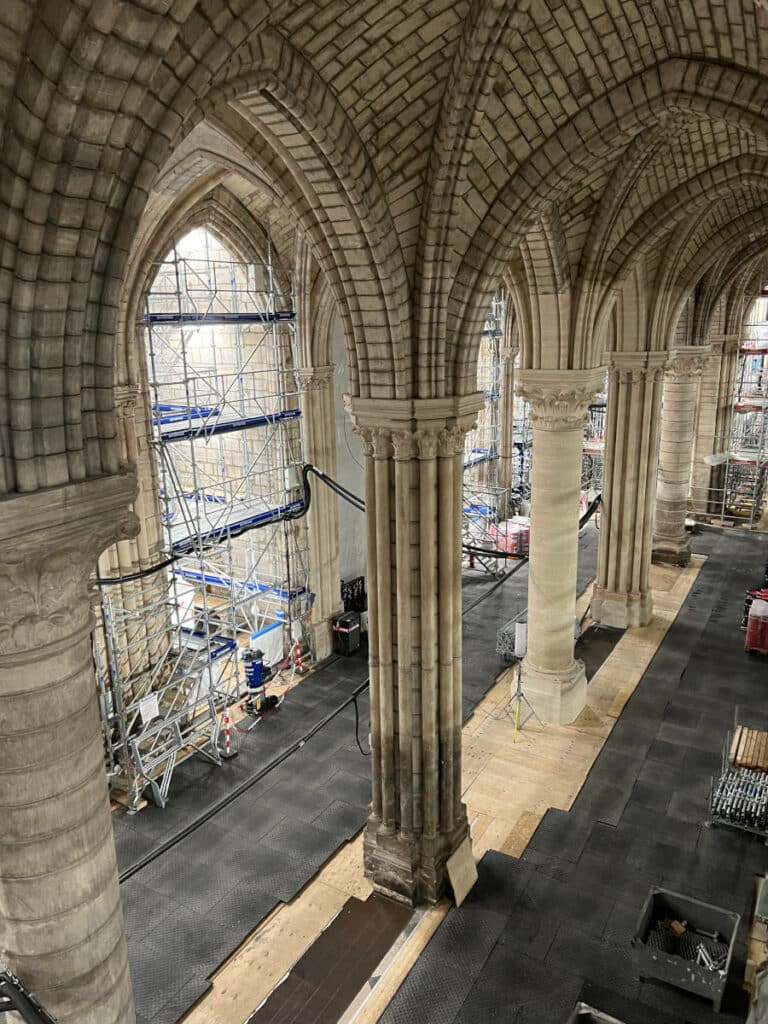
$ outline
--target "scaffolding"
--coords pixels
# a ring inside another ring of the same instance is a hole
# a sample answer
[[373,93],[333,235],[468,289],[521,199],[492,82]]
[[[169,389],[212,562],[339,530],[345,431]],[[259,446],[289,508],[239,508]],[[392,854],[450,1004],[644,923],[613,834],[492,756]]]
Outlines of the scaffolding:
[[607,403],[605,394],[601,394],[588,409],[584,433],[584,446],[582,458],[582,468],[581,489],[584,493],[586,502],[591,502],[602,490],[605,450],[605,436]]
[[[532,432],[526,403],[515,394],[513,402],[512,452],[502,451],[502,417],[508,413],[508,407],[503,400],[503,349],[505,301],[503,296],[494,299],[482,333],[478,362],[478,390],[485,395],[485,403],[478,415],[477,426],[467,434],[464,457],[463,516],[463,533],[465,542],[479,549],[497,547],[494,537],[496,524],[516,512],[529,497],[530,460]],[[473,566],[494,570],[498,568],[497,560],[487,561],[475,554],[469,560]],[[510,461],[505,467],[503,455]]]
[[165,567],[137,595],[131,584],[101,587],[103,641],[96,644],[107,770],[113,785],[127,792],[129,807],[135,810],[147,788],[158,805],[165,806],[175,765],[194,753],[220,764],[218,738],[220,713],[239,698],[245,677],[240,654],[245,647],[260,647],[274,665],[305,641],[310,602],[302,472],[303,459],[298,378],[295,369],[295,319],[290,296],[290,273],[273,268],[270,254],[264,267],[236,263],[209,233],[200,228],[187,236],[158,268],[147,302],[144,321],[154,451],[157,459]]
[[752,526],[759,521],[763,513],[768,467],[768,418],[766,414],[766,401],[768,397],[768,323],[763,322],[750,325],[750,334],[739,346],[727,456],[723,478],[722,515],[726,517],[748,522]]

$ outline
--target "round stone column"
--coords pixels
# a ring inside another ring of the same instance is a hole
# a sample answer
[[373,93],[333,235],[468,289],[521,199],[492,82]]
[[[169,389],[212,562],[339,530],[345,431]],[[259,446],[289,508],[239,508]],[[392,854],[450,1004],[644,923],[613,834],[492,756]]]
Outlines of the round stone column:
[[60,1024],[133,1024],[135,1018],[131,992],[91,648],[92,613],[87,583],[100,553],[111,543],[136,533],[137,520],[128,509],[136,494],[135,476],[123,474],[4,499],[0,504],[0,794],[3,851],[0,857],[0,955]]
[[461,505],[464,440],[483,401],[481,394],[431,400],[395,400],[351,399],[350,409],[355,427],[362,437],[365,457],[367,522],[372,773],[372,800],[364,844],[365,871],[377,890],[408,904],[441,899],[447,884],[446,861],[469,834],[466,810],[461,799],[462,668],[461,657]]
[[658,460],[659,417],[663,376],[666,353],[612,353],[609,374],[609,387],[598,572],[592,599],[592,618],[606,625],[621,628],[644,626],[651,621],[653,610],[649,579],[653,528],[653,512]]
[[586,701],[586,679],[582,662],[574,660],[574,635],[579,509],[584,419],[589,404],[604,384],[604,369],[583,371],[525,370],[520,373],[519,393],[529,402],[533,432],[531,487],[531,530],[529,564],[528,617],[528,646],[522,669],[525,694],[538,715],[545,721],[566,724],[576,719]]
[[699,380],[699,376],[709,352],[708,348],[691,346],[678,348],[671,352],[664,378],[653,550],[653,560],[660,563],[684,566],[690,561],[690,542],[685,526],[689,494]]

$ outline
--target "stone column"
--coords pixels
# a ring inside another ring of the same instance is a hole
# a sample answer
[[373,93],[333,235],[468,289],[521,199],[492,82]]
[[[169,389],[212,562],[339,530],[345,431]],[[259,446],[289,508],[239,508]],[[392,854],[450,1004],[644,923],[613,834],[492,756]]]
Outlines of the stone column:
[[91,649],[92,613],[87,583],[103,548],[136,531],[137,521],[128,508],[136,493],[135,477],[126,473],[6,499],[0,503],[0,789],[3,852],[0,856],[0,954],[60,1024],[131,1024],[135,1020],[131,993]]
[[372,768],[372,800],[364,847],[365,870],[376,889],[407,903],[439,900],[446,887],[446,861],[468,834],[466,811],[461,799],[462,668],[461,655],[461,505],[464,438],[484,400],[481,395],[429,400],[395,400],[351,399],[352,420],[363,441],[366,472]]
[[498,484],[508,493],[512,485],[515,473],[515,464],[518,454],[514,441],[515,364],[519,349],[519,337],[511,310],[507,315],[512,322],[511,328],[505,330],[504,344],[501,351],[500,422],[500,437],[498,457]]
[[687,565],[690,560],[690,542],[685,529],[693,447],[696,406],[700,371],[709,353],[708,347],[687,346],[674,349],[671,353],[664,380],[653,549],[653,560],[664,564]]
[[[332,618],[340,609],[338,498],[323,484],[315,479],[311,481],[312,499],[308,516],[309,571],[310,587],[314,597],[311,616],[311,631],[315,657],[318,662],[328,657],[332,650]],[[298,370],[304,428],[304,448],[306,461],[334,478],[336,474],[336,454],[333,379],[334,366],[311,367]]]
[[602,387],[605,370],[525,370],[520,373],[519,393],[529,402],[533,432],[531,487],[531,525],[528,603],[528,650],[522,666],[525,694],[542,720],[564,724],[576,719],[586,700],[586,679],[582,662],[574,660],[574,637],[579,507],[584,419],[589,404]]
[[649,578],[653,532],[654,499],[656,486],[661,399],[666,353],[644,353],[615,353],[611,354],[599,556],[597,578],[592,598],[592,618],[606,625],[621,628],[643,626],[651,621],[653,609]]

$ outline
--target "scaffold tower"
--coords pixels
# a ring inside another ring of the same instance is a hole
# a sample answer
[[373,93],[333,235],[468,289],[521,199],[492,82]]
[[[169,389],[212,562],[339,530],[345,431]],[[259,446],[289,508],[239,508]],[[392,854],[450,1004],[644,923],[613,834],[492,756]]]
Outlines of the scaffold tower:
[[113,786],[123,789],[133,810],[147,789],[161,807],[167,800],[174,766],[194,753],[219,763],[218,736],[221,712],[239,698],[244,682],[240,653],[248,646],[261,648],[271,664],[281,663],[306,636],[309,598],[302,470],[303,462],[300,398],[295,356],[295,320],[290,291],[290,272],[274,269],[270,252],[264,266],[238,264],[207,230],[197,229],[180,241],[158,269],[147,300],[143,323],[164,548],[160,569],[137,590],[130,585],[101,585],[102,642],[96,644],[107,768]]
[[724,518],[734,518],[755,525],[763,516],[768,470],[768,418],[766,414],[766,402],[768,398],[768,298],[762,298],[757,300],[739,348],[726,461],[723,477],[722,514]]
[[[505,299],[503,295],[494,299],[482,332],[478,361],[477,388],[485,395],[485,403],[478,415],[477,426],[468,433],[465,444],[463,502],[463,533],[465,542],[479,550],[495,548],[494,531],[499,521],[519,511],[529,497],[530,460],[532,436],[526,403],[516,394],[504,395],[503,343],[505,323]],[[502,453],[502,418],[511,414],[513,419],[511,435],[513,451]],[[476,554],[467,560],[474,567],[495,571],[500,567],[496,560],[484,560],[481,554]],[[508,458],[504,473],[502,454]]]

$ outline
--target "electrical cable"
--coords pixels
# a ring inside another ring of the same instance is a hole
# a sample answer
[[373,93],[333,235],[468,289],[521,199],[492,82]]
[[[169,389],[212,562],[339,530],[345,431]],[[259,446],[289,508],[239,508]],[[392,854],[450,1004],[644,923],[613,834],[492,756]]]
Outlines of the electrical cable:
[[361,744],[359,736],[359,714],[356,696],[354,700],[355,720],[355,737],[357,746],[360,752],[364,756],[371,756],[371,750],[364,750]]
[[248,790],[302,747],[319,731],[323,728],[360,695],[369,685],[369,676],[339,706],[318,722],[300,738],[275,756],[272,760],[256,772],[245,779],[231,791],[209,806],[201,815],[125,869],[119,876],[120,884],[126,881],[195,831]]

